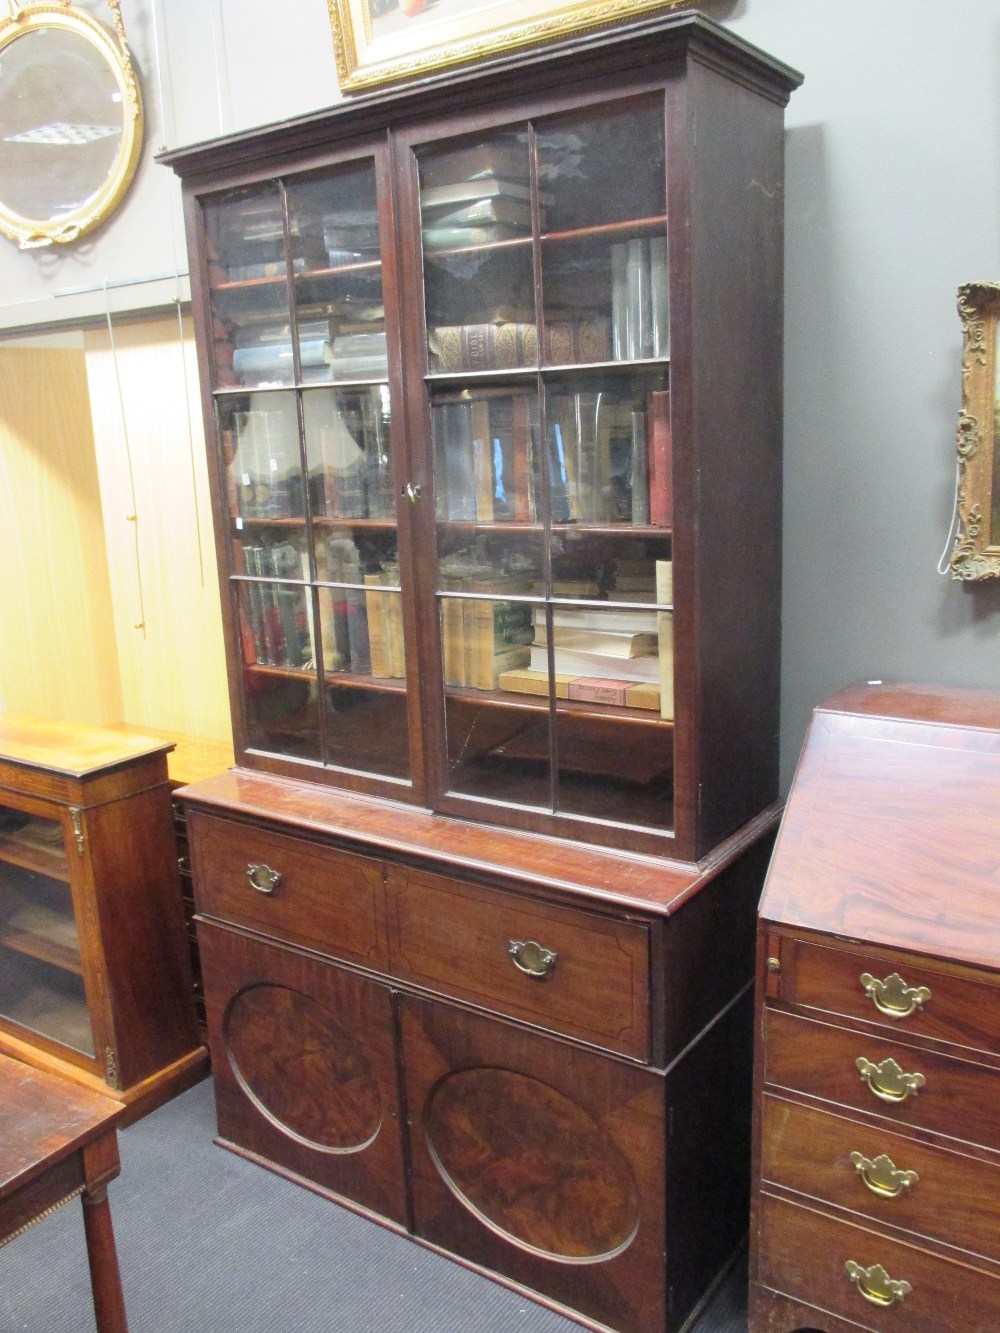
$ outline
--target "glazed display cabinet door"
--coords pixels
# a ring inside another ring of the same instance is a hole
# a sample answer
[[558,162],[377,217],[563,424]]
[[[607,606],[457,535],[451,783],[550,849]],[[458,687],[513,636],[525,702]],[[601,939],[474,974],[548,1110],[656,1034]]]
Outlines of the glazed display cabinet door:
[[83,959],[71,886],[70,862],[66,850],[62,820],[4,805],[0,807],[0,1020],[23,1030],[27,1039],[52,1043],[70,1058],[91,1063],[95,1057],[95,1041],[85,992]]
[[405,1223],[404,1185],[393,1040],[392,996],[388,988],[330,964],[278,946],[264,944],[236,932],[198,922],[221,1141],[303,1182],[399,1223]]
[[391,424],[388,347],[378,215],[379,158],[364,157],[324,171],[214,195],[204,204],[219,474],[226,510],[230,612],[240,646],[240,711],[249,748],[276,756],[310,761],[395,782],[409,782],[409,744]]
[[653,1072],[552,1042],[508,1025],[406,997],[400,1002],[413,1180],[415,1234],[597,1322],[635,1333],[661,1333],[665,1326],[664,1253],[664,1082]]
[[441,801],[487,800],[509,807],[528,807],[547,818],[598,818],[658,831],[673,829],[673,715],[672,465],[669,372],[670,333],[664,102],[657,96],[601,103],[568,115],[543,116],[486,134],[414,145],[420,208],[425,336],[413,355],[425,360],[430,423],[438,579],[434,593],[441,636],[446,763],[439,779]]

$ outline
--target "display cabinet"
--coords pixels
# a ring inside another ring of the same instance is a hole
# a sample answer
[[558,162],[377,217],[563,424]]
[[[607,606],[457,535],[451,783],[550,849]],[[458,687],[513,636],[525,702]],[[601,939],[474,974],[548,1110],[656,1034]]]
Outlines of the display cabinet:
[[846,689],[816,710],[793,784],[760,908],[750,1328],[755,1333],[961,1329],[981,1333],[994,1328],[1000,1291],[1000,1143],[993,1101],[1000,1083],[1000,942],[997,929],[997,828],[993,813],[1000,795],[1000,697],[995,692],[877,684]]
[[0,718],[0,1050],[96,1087],[129,1105],[129,1117],[146,1111],[204,1075],[208,1051],[198,1039],[166,771],[168,742],[8,714]]
[[[336,106],[327,112],[165,155],[183,180],[224,603],[237,768],[185,791],[222,1141],[602,1327],[680,1328],[738,1244],[741,1183],[749,1108],[746,1039],[754,902],[776,817],[780,574],[783,107],[800,76],[697,14],[648,19]],[[496,1096],[512,1106],[512,1138],[480,1157]],[[712,1084],[717,1058],[726,1107],[705,1118],[698,1078]],[[561,1134],[568,1144],[557,1168],[546,1155]],[[500,1063],[501,1085],[474,1073]]]

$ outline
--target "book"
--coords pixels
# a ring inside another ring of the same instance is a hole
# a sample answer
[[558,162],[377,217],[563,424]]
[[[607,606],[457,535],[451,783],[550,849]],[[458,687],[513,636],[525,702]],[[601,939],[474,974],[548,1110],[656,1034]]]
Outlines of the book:
[[652,322],[648,242],[639,237],[626,242],[626,304],[627,326],[626,349],[628,359],[640,359],[650,356],[652,351]]
[[[554,669],[557,673],[577,677],[600,677],[604,679],[658,681],[660,673],[660,660],[658,654],[646,654],[634,657],[614,656],[592,651],[574,649],[553,645]],[[536,643],[531,646],[528,666],[534,670],[548,670],[547,645]]]
[[672,611],[673,593],[672,560],[659,560],[655,562],[657,602],[672,609],[658,611],[658,680],[660,692],[660,716],[671,721],[674,717],[673,615]]
[[516,181],[497,176],[481,176],[474,179],[462,179],[444,184],[428,186],[421,191],[420,202],[421,210],[432,209],[442,205],[467,203],[500,196],[510,199],[531,200],[530,188],[527,182]]
[[625,701],[626,706],[656,711],[660,710],[660,689],[659,684],[641,682],[627,686]]
[[[527,667],[506,669],[498,673],[497,685],[500,689],[516,693],[523,693],[548,697],[549,693],[549,676],[547,670],[533,670]],[[569,698],[569,687],[573,678],[566,675],[556,674],[554,678],[554,690],[556,698]]]
[[[568,608],[553,606],[550,612],[552,626],[556,629],[603,631],[630,635],[638,633],[655,634],[657,630],[656,610],[639,609],[619,610],[594,607]],[[546,624],[546,608],[534,607],[534,623],[544,631]]]
[[426,186],[440,186],[462,181],[472,181],[482,177],[496,176],[514,180],[527,180],[529,167],[526,143],[502,142],[494,140],[422,158],[420,162],[421,181]]
[[506,223],[530,228],[532,218],[530,201],[496,196],[492,198],[482,198],[456,208],[445,205],[442,212],[432,208],[433,218],[427,220],[427,226],[437,227],[474,227],[489,223]]
[[571,700],[621,706],[626,704],[628,685],[624,680],[581,677],[572,680],[569,685],[568,696]]
[[[621,632],[554,625],[552,629],[552,641],[556,648],[598,654],[609,659],[635,658],[655,654],[658,649],[658,628],[653,632]],[[534,642],[545,644],[548,637],[545,625],[535,624],[534,629]]]
[[[530,321],[498,321],[489,322],[434,326],[428,330],[428,346],[434,369],[443,373],[517,368],[538,365],[538,338],[536,325]],[[604,316],[587,319],[547,321],[545,331],[546,363],[556,365],[609,360],[611,352],[611,324]]]
[[[498,673],[511,668],[528,666],[530,657],[530,645],[534,636],[531,605],[525,602],[480,597],[466,600],[464,612],[465,684],[477,689],[490,690],[497,688]],[[464,590],[468,592],[493,592],[504,582],[500,576],[465,579]],[[510,591],[524,591],[523,585],[512,583]]]
[[431,415],[436,515],[439,520],[475,520],[477,516],[477,490],[475,454],[469,401],[441,401],[433,407]]
[[647,428],[646,414],[643,410],[632,409],[631,416],[630,495],[631,503],[631,523],[641,526],[648,524],[650,517]]
[[490,401],[481,399],[472,401],[468,406],[469,421],[472,443],[475,484],[475,518],[480,521],[492,522],[494,518],[494,480],[493,443],[490,418]]
[[364,595],[369,644],[371,675],[381,678],[389,678],[392,674],[392,667],[386,599],[388,594],[376,591],[384,582],[381,571],[364,574],[365,591]]
[[668,527],[672,526],[672,432],[670,414],[670,390],[651,391],[647,398],[648,480],[648,522],[655,526]]
[[425,224],[421,234],[425,251],[431,252],[436,250],[457,249],[468,246],[488,245],[525,235],[525,228],[521,225],[498,222],[489,222],[476,226],[447,226],[436,223]]

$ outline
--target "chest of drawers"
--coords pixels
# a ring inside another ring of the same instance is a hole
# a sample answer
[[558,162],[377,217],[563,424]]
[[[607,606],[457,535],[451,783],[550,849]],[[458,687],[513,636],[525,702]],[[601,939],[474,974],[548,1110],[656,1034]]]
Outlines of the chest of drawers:
[[750,1333],[790,1333],[798,1329],[992,1333],[1000,1318],[1000,786],[1000,694],[871,685],[842,692],[814,715],[780,832],[758,915]]
[[185,791],[220,1144],[570,1314],[588,1327],[648,1333],[685,1328],[742,1242],[748,1184],[754,908],[773,841],[776,808],[697,867],[559,846],[541,838],[483,829],[236,769]]

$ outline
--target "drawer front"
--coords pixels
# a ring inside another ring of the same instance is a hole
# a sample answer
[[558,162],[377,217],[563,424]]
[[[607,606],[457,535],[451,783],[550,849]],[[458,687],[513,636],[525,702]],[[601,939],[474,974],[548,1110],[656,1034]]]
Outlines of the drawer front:
[[1000,1055],[1000,986],[939,972],[918,961],[895,961],[789,939],[782,944],[782,974],[779,993],[783,1001],[801,1007],[874,1023],[904,1040],[910,1036],[933,1039]]
[[[932,1255],[916,1247],[882,1237],[877,1231],[845,1222],[765,1194],[760,1199],[759,1281],[775,1290],[830,1311],[878,1333],[944,1333],[995,1333],[1000,1305],[1000,1280],[984,1271]],[[908,1283],[910,1290],[887,1306],[876,1304],[862,1294],[862,1285],[880,1294],[876,1273],[852,1282],[847,1263],[868,1271],[880,1264],[892,1281]]]
[[[899,1124],[937,1131],[955,1138],[995,1148],[1000,1147],[1000,1122],[995,1111],[1000,1099],[1000,1072],[971,1062],[769,1009],[765,1011],[765,1076],[766,1082],[885,1117]],[[888,1060],[894,1061],[904,1075],[922,1077],[920,1088],[899,1101],[887,1101],[873,1093],[856,1066],[859,1058],[883,1069],[871,1079],[894,1092]]]
[[401,870],[391,872],[390,941],[393,971],[402,980],[493,1009],[503,1014],[639,1059],[649,1059],[649,931],[645,925],[620,921],[557,905],[540,903],[511,893],[467,885],[442,877]]
[[[1000,1261],[1000,1167],[946,1149],[930,1146],[885,1130],[766,1095],[763,1099],[761,1138],[761,1172],[763,1180],[863,1214],[872,1218]],[[852,1154],[860,1154],[862,1161],[852,1161]]]
[[[384,887],[381,866],[374,860],[311,845],[307,842],[259,828],[194,812],[188,824],[198,912],[368,967],[385,968]],[[261,867],[253,874],[260,887],[254,887],[249,877],[253,867]],[[279,877],[275,883],[268,875],[269,870]]]

